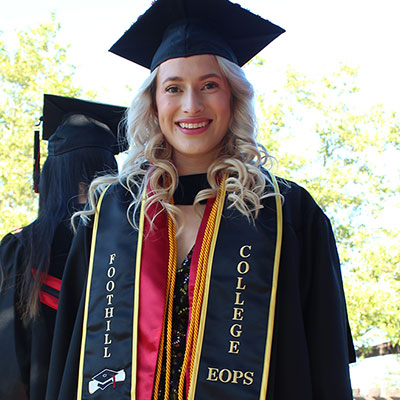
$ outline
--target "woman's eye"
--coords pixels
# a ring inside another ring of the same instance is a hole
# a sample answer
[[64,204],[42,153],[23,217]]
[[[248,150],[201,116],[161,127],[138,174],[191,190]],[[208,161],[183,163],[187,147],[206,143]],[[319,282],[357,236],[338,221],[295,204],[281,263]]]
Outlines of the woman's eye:
[[166,92],[171,93],[177,93],[179,90],[180,89],[176,86],[169,86],[166,88]]
[[218,87],[218,84],[215,82],[208,82],[204,85],[204,89],[208,90],[213,89]]

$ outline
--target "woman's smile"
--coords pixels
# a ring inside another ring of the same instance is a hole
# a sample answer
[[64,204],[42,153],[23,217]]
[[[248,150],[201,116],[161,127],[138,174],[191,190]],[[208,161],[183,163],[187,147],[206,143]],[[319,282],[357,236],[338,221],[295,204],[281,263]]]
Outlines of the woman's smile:
[[203,118],[194,118],[192,119],[183,119],[176,122],[176,124],[183,133],[190,135],[195,135],[200,134],[207,130],[212,122],[212,120],[211,119]]

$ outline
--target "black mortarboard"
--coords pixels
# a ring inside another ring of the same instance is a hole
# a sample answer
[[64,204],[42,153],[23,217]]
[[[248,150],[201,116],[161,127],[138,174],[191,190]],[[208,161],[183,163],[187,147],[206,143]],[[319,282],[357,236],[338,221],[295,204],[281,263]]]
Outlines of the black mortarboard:
[[[112,146],[112,151],[116,154],[122,150],[126,150],[126,145],[125,138],[118,138],[119,146],[117,145],[118,129],[119,124],[127,108],[118,106],[99,103],[68,97],[46,94],[44,94],[43,117],[43,127],[42,136],[44,140],[48,140],[56,131],[64,120],[70,115],[75,114],[83,114],[107,125],[113,134],[115,143]],[[76,141],[76,147],[91,147],[98,142],[94,147],[103,147],[102,138],[103,137],[101,129],[98,134],[102,136],[97,139],[91,136],[92,131],[89,131],[80,137],[79,133],[70,132],[70,134],[75,136],[69,148],[63,148],[63,152],[74,150],[73,141]],[[105,135],[106,147],[109,147],[109,141]],[[78,131],[84,127],[77,127]],[[120,148],[122,142],[122,148]]]
[[202,54],[212,54],[221,56],[241,66],[248,61],[282,33],[284,29],[227,0],[156,0],[153,4],[110,49],[111,52],[152,70],[165,61],[172,58],[185,57]]
[[[42,119],[43,123],[42,134],[43,139],[48,140],[48,152],[49,156],[55,156],[67,153],[76,150],[86,148],[102,148],[116,154],[126,149],[128,145],[124,136],[117,139],[119,133],[118,126],[126,111],[125,107],[104,104],[67,97],[45,94],[44,97],[43,114]],[[36,131],[35,138],[34,188],[37,192],[40,172],[39,169],[39,156],[38,134]],[[75,114],[80,114],[69,119],[67,118]],[[101,123],[101,124],[94,122],[93,119]]]

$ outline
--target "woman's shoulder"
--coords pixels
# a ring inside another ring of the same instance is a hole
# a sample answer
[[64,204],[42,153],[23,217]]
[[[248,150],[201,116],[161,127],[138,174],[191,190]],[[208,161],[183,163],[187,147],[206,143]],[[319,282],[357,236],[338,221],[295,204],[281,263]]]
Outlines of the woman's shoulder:
[[141,187],[143,180],[143,176],[139,176],[132,179],[128,179],[126,178],[105,186],[104,187],[101,192],[107,197],[113,197],[117,198],[122,201],[126,201],[131,202],[133,198],[137,196],[138,193],[140,193]]
[[[302,230],[305,224],[307,224],[316,218],[321,219],[327,219],[326,215],[306,188],[299,184],[293,181],[277,176],[276,180],[279,186],[279,190],[282,197],[283,211],[286,223],[292,225],[295,230]],[[265,200],[267,200],[267,204],[270,208],[274,202],[275,203],[274,197],[270,197]]]
[[276,191],[271,184],[272,179],[274,176],[279,187],[279,191],[283,198],[285,204],[290,203],[290,206],[297,206],[303,208],[314,208],[319,206],[317,204],[309,192],[303,187],[297,183],[279,176],[273,174],[265,169],[262,169],[267,181],[267,185],[272,191]]
[[315,200],[306,188],[295,182],[278,177],[277,179],[280,189],[280,191],[285,200],[284,201],[289,205],[293,207],[298,207],[304,211],[308,211],[319,207]]
[[113,183],[105,187],[104,188],[102,192],[105,195],[103,196],[109,198],[111,197],[119,200],[126,201],[131,201],[132,199],[133,193],[137,193],[137,189],[136,186],[132,187],[132,185],[128,185],[126,181],[121,181],[123,182],[118,181],[118,182]]

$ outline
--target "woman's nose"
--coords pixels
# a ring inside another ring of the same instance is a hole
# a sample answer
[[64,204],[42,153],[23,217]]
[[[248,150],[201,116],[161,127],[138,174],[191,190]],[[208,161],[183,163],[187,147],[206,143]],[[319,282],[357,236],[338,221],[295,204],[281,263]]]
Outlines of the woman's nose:
[[183,97],[183,103],[182,107],[184,112],[188,114],[197,114],[202,111],[204,110],[203,100],[202,102],[201,94],[199,93],[195,90],[189,89],[191,90],[187,90]]

